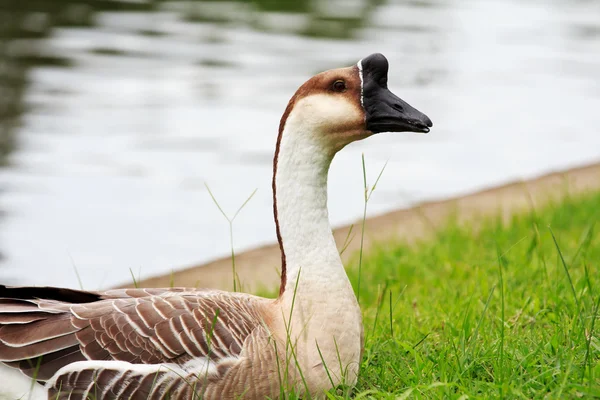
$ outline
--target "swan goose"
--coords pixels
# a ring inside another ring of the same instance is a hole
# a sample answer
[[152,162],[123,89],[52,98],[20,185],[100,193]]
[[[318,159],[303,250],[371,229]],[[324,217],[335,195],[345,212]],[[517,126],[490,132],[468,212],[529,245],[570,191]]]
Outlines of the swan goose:
[[351,67],[331,70],[316,75],[300,87],[289,102],[280,123],[273,166],[273,199],[276,230],[282,257],[280,296],[274,300],[246,294],[194,288],[122,289],[94,292],[48,287],[0,287],[0,361],[43,383],[50,399],[132,399],[257,399],[283,397],[288,390],[320,397],[335,384],[353,385],[357,379],[363,344],[363,332],[361,312],[332,236],[327,209],[327,173],[334,155],[346,145],[380,132],[397,131],[428,132],[432,124],[429,118],[390,92],[387,87],[388,62],[382,54],[372,54]]

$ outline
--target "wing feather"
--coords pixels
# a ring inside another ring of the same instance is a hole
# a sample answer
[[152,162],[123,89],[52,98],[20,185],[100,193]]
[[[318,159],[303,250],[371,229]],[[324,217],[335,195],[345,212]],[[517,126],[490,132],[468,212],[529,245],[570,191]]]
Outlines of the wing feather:
[[106,361],[102,362],[84,361],[64,367],[46,384],[50,398],[58,400],[86,400],[90,398],[97,400],[110,400],[117,399],[142,400],[174,398],[192,398],[194,393],[198,394],[196,387],[199,379],[176,365],[168,364],[161,364],[148,366],[131,364],[119,361]]
[[[27,298],[10,298],[12,288],[0,287],[0,361],[20,369],[28,375],[43,372],[37,379],[46,380],[55,372],[75,361],[88,360],[110,360],[141,364],[164,364],[183,365],[193,359],[204,358],[213,362],[227,358],[239,356],[245,340],[255,328],[262,323],[260,309],[263,300],[249,295],[223,292],[179,288],[167,289],[120,289],[99,293],[44,288],[43,294],[48,294],[50,299],[36,298],[34,288],[17,288],[16,294],[26,294]],[[60,382],[68,383],[70,378],[86,382],[89,376],[76,377],[72,372]],[[73,299],[82,299],[83,303],[75,303]],[[64,294],[67,300],[60,300]]]
[[66,349],[78,344],[76,337],[71,335],[54,338],[38,342],[33,344],[21,346],[14,346],[8,345],[4,342],[0,342],[0,356],[2,361],[18,361],[43,356],[46,354]]

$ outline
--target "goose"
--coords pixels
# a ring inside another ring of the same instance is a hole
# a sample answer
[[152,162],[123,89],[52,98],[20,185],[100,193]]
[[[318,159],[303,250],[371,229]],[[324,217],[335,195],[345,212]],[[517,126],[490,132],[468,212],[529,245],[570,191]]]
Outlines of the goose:
[[430,132],[431,120],[387,89],[388,61],[382,54],[372,54],[350,67],[330,70],[315,75],[299,88],[289,102],[280,121],[273,164],[273,209],[281,257],[281,287],[276,300],[243,293],[191,288],[140,288],[88,291],[51,287],[0,287],[0,361],[44,385],[44,395],[49,399],[239,399],[283,398],[291,391],[310,398],[323,398],[327,390],[341,384],[353,386],[357,380],[363,345],[363,329],[360,308],[333,239],[327,211],[327,179],[329,166],[335,154],[348,144],[381,132]]

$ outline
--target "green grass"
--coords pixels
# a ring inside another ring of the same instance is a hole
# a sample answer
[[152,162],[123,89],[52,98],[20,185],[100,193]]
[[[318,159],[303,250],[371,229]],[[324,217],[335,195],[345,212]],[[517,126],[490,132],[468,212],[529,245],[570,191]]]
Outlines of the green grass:
[[[600,398],[600,320],[598,308],[600,300],[600,221],[600,193],[592,193],[516,216],[508,224],[496,219],[477,221],[476,227],[451,221],[435,237],[414,246],[396,242],[383,244],[363,254],[360,293],[366,340],[359,380],[352,397],[385,399],[408,398],[446,398],[450,399],[479,398]],[[355,289],[359,280],[357,266],[348,270]]]

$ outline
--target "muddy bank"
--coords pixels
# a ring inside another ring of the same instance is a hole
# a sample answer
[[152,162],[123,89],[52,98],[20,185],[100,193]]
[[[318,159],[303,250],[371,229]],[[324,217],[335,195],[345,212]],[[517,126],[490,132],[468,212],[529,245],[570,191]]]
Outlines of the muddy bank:
[[[554,173],[526,181],[519,181],[467,195],[446,200],[422,203],[412,208],[395,211],[367,219],[365,234],[365,249],[379,241],[395,239],[411,243],[424,238],[439,229],[451,214],[456,213],[460,221],[469,222],[484,216],[496,215],[500,213],[506,218],[516,212],[539,207],[551,201],[559,200],[567,196],[592,190],[600,190],[600,163]],[[277,243],[240,253],[236,257],[236,268],[244,291],[254,291],[260,289],[276,290],[279,283],[280,252]],[[206,264],[192,266],[169,274],[142,280],[137,285],[144,287],[186,286],[205,287],[233,290],[231,261],[229,257],[216,260]],[[342,257],[346,263],[360,245],[360,220],[353,229],[354,238],[349,244]],[[334,229],[334,234],[338,247],[342,246],[347,236],[350,225]]]

